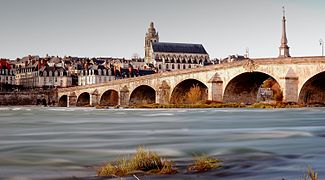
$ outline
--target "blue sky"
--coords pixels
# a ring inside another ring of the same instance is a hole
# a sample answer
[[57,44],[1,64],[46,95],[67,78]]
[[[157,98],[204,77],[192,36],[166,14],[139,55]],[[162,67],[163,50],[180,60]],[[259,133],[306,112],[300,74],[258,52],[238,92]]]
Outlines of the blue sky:
[[62,56],[66,55],[92,57],[104,56],[129,58],[135,53],[144,55],[144,37],[150,21],[154,22],[160,36],[160,41],[169,42],[196,43],[202,43],[212,58],[225,57],[230,54],[243,54],[248,47],[251,57],[277,57],[280,44],[281,32],[282,5],[286,6],[288,44],[292,56],[314,56],[322,54],[319,42],[320,37],[325,40],[325,1],[317,0],[217,0],[104,0],[0,0],[0,57],[13,59],[31,54],[45,56],[45,54]]

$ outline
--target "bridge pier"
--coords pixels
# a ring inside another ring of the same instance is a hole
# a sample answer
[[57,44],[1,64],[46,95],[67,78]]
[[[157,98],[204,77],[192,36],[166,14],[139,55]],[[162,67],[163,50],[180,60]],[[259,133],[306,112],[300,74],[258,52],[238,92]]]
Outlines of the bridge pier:
[[299,80],[298,76],[292,68],[289,68],[289,69],[285,77],[281,78],[284,82],[283,83],[283,102],[298,102],[298,78]]
[[167,104],[169,103],[170,91],[170,86],[165,82],[167,81],[163,81],[161,85],[158,88],[156,99],[156,103],[161,104]]
[[207,82],[211,84],[209,94],[208,100],[209,99],[213,101],[215,101],[222,102],[223,100],[223,82],[219,76],[217,76],[213,77],[210,81]]
[[77,98],[76,94],[73,93],[69,95],[67,99],[67,107],[76,107],[77,99]]
[[283,96],[283,102],[298,102],[298,77],[284,77]]
[[97,90],[97,88],[95,91],[91,93],[89,98],[90,98],[89,102],[90,106],[95,106],[100,103],[98,102],[100,101],[99,98],[99,94]]
[[99,104],[99,98],[98,100],[99,96],[98,94],[91,94],[90,97],[90,106],[97,106],[95,105]]
[[120,104],[118,105],[123,106],[128,106],[129,104],[129,100],[130,96],[129,89],[126,87],[128,86],[124,86],[120,91],[120,98],[119,102]]

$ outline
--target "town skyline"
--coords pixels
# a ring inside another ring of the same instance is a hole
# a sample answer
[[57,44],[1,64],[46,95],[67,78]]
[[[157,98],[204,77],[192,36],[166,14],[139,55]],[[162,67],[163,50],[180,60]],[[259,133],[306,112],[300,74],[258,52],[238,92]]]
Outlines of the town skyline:
[[321,55],[319,39],[325,38],[325,26],[321,23],[325,16],[321,9],[325,3],[321,1],[314,1],[310,2],[302,0],[272,1],[274,2],[252,0],[244,2],[228,1],[215,2],[207,0],[203,1],[184,1],[180,0],[172,4],[142,0],[137,2],[127,1],[98,1],[94,2],[82,0],[65,2],[61,1],[52,2],[48,1],[31,0],[27,2],[16,0],[11,1],[2,1],[0,8],[0,21],[3,26],[0,31],[0,57],[14,59],[29,55],[38,55],[42,56],[48,55],[91,57],[121,57],[130,58],[135,52],[144,58],[144,37],[150,22],[153,21],[162,41],[166,42],[195,43],[203,44],[211,58],[223,58],[232,54],[244,54],[247,47],[251,57],[277,57],[281,38],[282,5],[286,7],[288,45],[292,56],[316,56]]

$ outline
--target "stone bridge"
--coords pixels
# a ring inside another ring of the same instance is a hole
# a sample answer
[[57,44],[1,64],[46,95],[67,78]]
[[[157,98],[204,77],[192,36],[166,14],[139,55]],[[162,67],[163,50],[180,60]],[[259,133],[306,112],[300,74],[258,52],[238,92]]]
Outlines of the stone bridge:
[[283,95],[283,102],[296,102],[305,104],[325,102],[325,57],[292,57],[290,58],[268,58],[250,59],[243,61],[206,66],[198,68],[161,73],[140,77],[117,80],[106,83],[58,89],[57,100],[59,106],[65,106],[69,107],[76,106],[94,106],[98,104],[112,106],[117,105],[124,106],[136,104],[155,103],[163,104],[174,103],[188,103],[186,98],[190,88],[194,86],[199,87],[201,91],[200,100],[210,100],[224,102],[233,102],[250,104],[257,102],[257,97],[258,89],[265,80],[272,77],[279,85]]

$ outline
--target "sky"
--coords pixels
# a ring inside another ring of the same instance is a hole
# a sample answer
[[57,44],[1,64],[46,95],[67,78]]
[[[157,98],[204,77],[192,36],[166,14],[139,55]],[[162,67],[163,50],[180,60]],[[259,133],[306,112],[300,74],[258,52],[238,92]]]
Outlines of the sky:
[[136,53],[144,57],[144,38],[150,22],[154,21],[156,29],[159,33],[161,42],[198,43],[203,44],[211,58],[224,58],[231,54],[244,54],[247,47],[250,57],[278,57],[281,36],[282,6],[285,6],[287,22],[287,36],[291,56],[316,56],[321,55],[321,47],[319,41],[322,37],[325,41],[325,1],[321,0],[0,0],[0,57],[13,59],[30,55],[38,55],[43,56],[47,54],[57,56],[102,57],[121,57],[130,58]]

